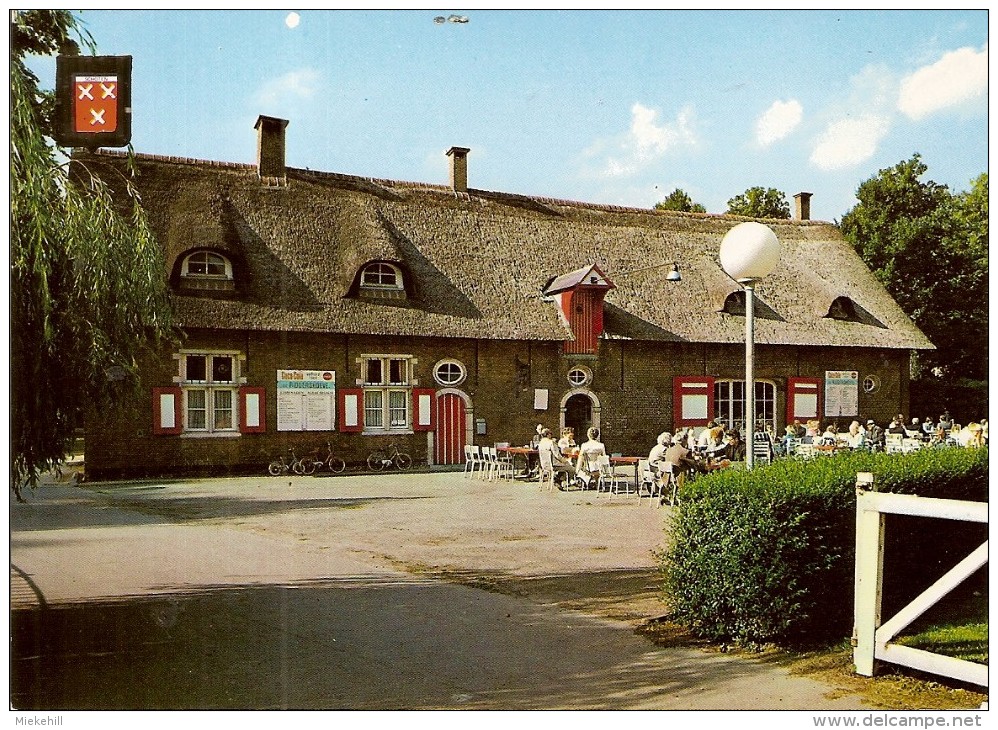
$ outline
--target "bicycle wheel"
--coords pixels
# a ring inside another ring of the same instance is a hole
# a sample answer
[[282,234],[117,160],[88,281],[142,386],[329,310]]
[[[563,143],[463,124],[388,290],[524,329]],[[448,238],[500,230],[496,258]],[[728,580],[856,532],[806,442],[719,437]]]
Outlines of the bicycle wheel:
[[314,458],[306,458],[301,461],[302,471],[303,475],[314,475],[317,469],[317,463]]
[[304,475],[304,462],[300,459],[296,459],[292,464],[291,469],[295,475]]
[[282,473],[283,469],[283,464],[278,460],[276,460],[271,462],[268,466],[268,473],[272,476],[278,476]]
[[395,458],[395,463],[397,467],[401,470],[406,470],[411,467],[413,462],[411,457],[407,454],[403,453],[398,453]]
[[379,452],[374,452],[368,457],[367,462],[368,469],[375,471],[382,471],[385,467],[383,454]]
[[333,473],[340,473],[344,471],[346,467],[345,461],[338,457],[330,457],[326,463],[329,470]]

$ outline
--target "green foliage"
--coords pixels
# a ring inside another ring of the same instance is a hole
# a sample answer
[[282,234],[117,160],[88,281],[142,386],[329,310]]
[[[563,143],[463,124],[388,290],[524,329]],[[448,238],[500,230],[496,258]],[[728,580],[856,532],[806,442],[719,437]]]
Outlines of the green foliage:
[[706,208],[702,205],[698,203],[694,203],[688,194],[684,190],[677,188],[663,200],[657,203],[653,208],[657,210],[667,210],[683,212],[706,213]]
[[19,499],[23,485],[36,483],[39,472],[58,465],[70,448],[84,399],[99,403],[115,393],[105,371],[115,365],[135,380],[135,357],[146,344],[170,333],[170,312],[161,253],[134,193],[117,202],[106,185],[81,168],[71,178],[63,154],[47,140],[46,97],[22,62],[23,54],[66,48],[70,33],[78,31],[74,17],[65,11],[34,11],[14,13],[14,55],[11,67],[10,150],[11,422],[10,482]]
[[[841,231],[901,307],[938,349],[918,353],[918,377],[946,381],[958,378],[983,379],[987,378],[988,226],[988,175],[978,176],[969,192],[952,196],[947,187],[921,179],[928,169],[916,153],[912,158],[880,171],[877,176],[862,183],[857,192],[858,203],[841,221]],[[930,410],[940,412],[949,406],[943,400]]]
[[[894,455],[859,452],[809,460],[785,459],[751,470],[724,470],[699,478],[685,486],[682,504],[670,523],[671,547],[661,556],[667,598],[676,619],[697,635],[716,641],[734,640],[745,643],[836,639],[849,635],[852,619],[852,590],[855,531],[855,480],[857,472],[874,472],[879,491],[961,499],[987,500],[987,449],[974,450],[953,448]],[[907,542],[904,554],[890,568],[904,581],[918,565],[909,560],[918,548]]]
[[791,216],[790,207],[783,192],[772,188],[765,189],[759,186],[748,188],[744,193],[731,198],[727,203],[728,207],[727,214],[758,218],[787,219]]

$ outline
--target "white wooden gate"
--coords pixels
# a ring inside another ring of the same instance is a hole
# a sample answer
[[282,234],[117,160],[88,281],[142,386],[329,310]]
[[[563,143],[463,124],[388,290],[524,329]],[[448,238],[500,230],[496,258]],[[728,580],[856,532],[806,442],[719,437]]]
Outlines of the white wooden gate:
[[856,546],[854,631],[854,661],[857,673],[872,677],[877,659],[988,687],[988,666],[909,647],[888,643],[898,634],[959,584],[988,562],[988,540],[980,546],[888,621],[881,623],[881,610],[885,513],[988,523],[988,503],[938,499],[870,491],[873,475],[859,474],[857,480]]

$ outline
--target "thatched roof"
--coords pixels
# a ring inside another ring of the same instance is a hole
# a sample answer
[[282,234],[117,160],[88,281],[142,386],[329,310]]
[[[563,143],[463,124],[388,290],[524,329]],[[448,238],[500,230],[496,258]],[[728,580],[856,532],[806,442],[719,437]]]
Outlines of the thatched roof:
[[[721,311],[728,295],[741,289],[720,268],[718,253],[721,237],[742,218],[611,207],[474,190],[457,194],[447,187],[371,179],[288,168],[286,187],[261,186],[255,166],[137,155],[138,187],[172,272],[186,251],[207,246],[232,258],[239,292],[230,298],[174,293],[176,318],[184,327],[197,327],[501,339],[564,340],[572,337],[554,302],[541,291],[556,278],[596,266],[614,285],[605,297],[606,337],[689,342],[742,343],[745,318]],[[929,348],[933,347],[876,280],[833,224],[808,221],[768,221],[783,247],[779,268],[757,286],[756,342],[772,344]],[[355,296],[358,270],[371,260],[396,263],[409,279],[406,298],[377,300]],[[827,316],[833,300],[847,296],[861,316],[849,322]],[[679,264],[682,282],[664,279],[673,261]],[[120,166],[120,153],[101,152],[101,160]]]

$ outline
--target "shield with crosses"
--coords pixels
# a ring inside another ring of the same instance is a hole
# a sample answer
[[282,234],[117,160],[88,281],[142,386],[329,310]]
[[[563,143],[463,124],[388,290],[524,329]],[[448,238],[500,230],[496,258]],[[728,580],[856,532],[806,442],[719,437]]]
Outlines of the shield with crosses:
[[79,133],[113,132],[117,130],[119,84],[117,75],[76,75],[74,85],[74,130]]
[[57,60],[56,95],[56,121],[54,137],[61,145],[87,148],[127,146],[131,138],[131,56],[58,56]]

